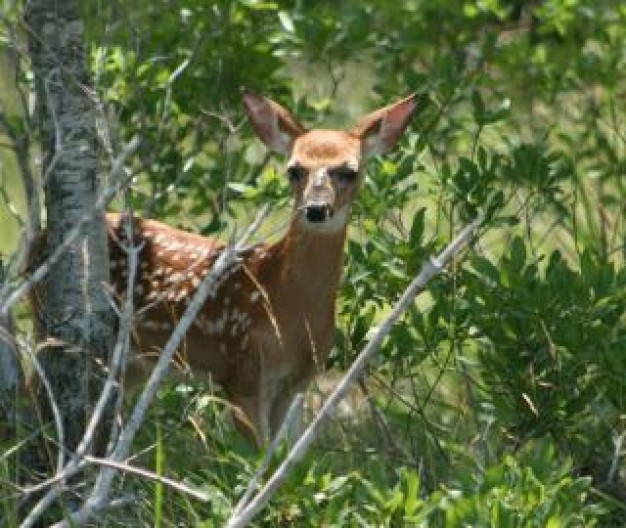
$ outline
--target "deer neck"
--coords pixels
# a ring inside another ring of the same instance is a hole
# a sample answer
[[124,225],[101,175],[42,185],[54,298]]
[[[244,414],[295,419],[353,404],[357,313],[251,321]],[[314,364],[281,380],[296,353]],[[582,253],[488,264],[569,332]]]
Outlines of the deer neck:
[[281,294],[290,297],[290,305],[315,315],[333,318],[335,299],[341,277],[343,262],[343,248],[346,236],[346,226],[329,232],[309,228],[298,219],[294,219],[283,239],[277,243],[281,274],[280,281],[282,290]]

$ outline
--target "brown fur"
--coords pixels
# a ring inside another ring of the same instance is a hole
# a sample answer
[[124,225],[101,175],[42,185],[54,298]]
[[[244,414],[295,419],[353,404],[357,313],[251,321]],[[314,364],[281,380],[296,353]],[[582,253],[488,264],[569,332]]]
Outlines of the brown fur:
[[[303,169],[303,177],[294,182],[295,206],[293,218],[286,235],[275,244],[261,244],[246,251],[239,266],[222,280],[215,294],[209,298],[187,335],[179,352],[179,360],[195,374],[208,375],[223,387],[229,399],[242,410],[251,425],[257,442],[267,441],[277,430],[294,395],[305,388],[313,376],[323,368],[333,343],[335,302],[340,279],[349,208],[363,177],[358,174],[353,181],[343,181],[333,172],[342,167],[350,167],[359,172],[365,158],[372,152],[384,152],[392,147],[406,127],[414,107],[414,98],[408,98],[367,117],[355,132],[324,130],[307,131],[283,107],[261,96],[247,94],[244,99],[249,117],[257,133],[268,146],[290,156],[289,166],[297,165]],[[224,246],[217,240],[179,231],[155,221],[134,219],[135,242],[145,244],[139,255],[138,279],[135,288],[135,300],[138,312],[134,335],[138,361],[143,362],[157,356],[197,288]],[[126,258],[118,243],[124,236],[121,215],[107,214],[113,283],[118,291],[123,292],[126,286]],[[310,221],[304,212],[308,207],[322,203],[326,215],[322,220]]]

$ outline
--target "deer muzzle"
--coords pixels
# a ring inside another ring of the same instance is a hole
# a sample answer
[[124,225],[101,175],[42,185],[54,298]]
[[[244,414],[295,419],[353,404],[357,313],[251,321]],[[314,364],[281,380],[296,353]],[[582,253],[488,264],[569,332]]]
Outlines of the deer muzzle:
[[306,218],[309,222],[316,223],[324,222],[333,216],[333,211],[330,205],[326,202],[309,202],[305,207],[305,214]]

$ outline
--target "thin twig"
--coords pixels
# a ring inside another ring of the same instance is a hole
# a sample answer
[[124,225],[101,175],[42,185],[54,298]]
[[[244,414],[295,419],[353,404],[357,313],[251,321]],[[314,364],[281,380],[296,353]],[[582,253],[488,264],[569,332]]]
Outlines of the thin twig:
[[[126,295],[123,312],[120,316],[120,326],[117,339],[116,347],[119,347],[119,355],[114,352],[110,367],[109,379],[121,381],[118,386],[117,397],[113,413],[114,417],[121,415],[124,399],[124,388],[122,383],[125,378],[128,359],[131,346],[131,335],[133,328],[133,316],[135,312],[134,302],[134,294],[137,268],[139,261],[139,254],[144,245],[134,246],[134,222],[126,221],[125,230],[127,245],[122,246],[123,251],[127,254],[127,265],[128,275]],[[119,428],[118,422],[113,418],[106,451],[107,454],[113,451]]]
[[410,460],[411,458],[410,454],[400,445],[396,442],[393,436],[389,425],[383,412],[378,407],[367,386],[363,377],[358,378],[358,384],[369,405],[371,413],[375,423],[381,430],[383,435],[391,450],[402,455],[405,459]]
[[204,491],[192,488],[182,483],[161,475],[155,473],[146,469],[119,462],[87,455],[83,458],[88,462],[97,465],[113,468],[121,472],[133,474],[161,483],[179,492],[189,495],[194,498],[204,502],[210,501],[210,496]]
[[436,258],[424,263],[420,272],[405,291],[389,315],[379,327],[372,338],[360,354],[329,397],[306,430],[300,437],[281,464],[266,484],[242,512],[237,515],[232,515],[227,524],[227,528],[240,528],[246,526],[253,518],[263,508],[289,475],[295,466],[308,450],[325,420],[332,412],[336,406],[346,395],[350,386],[361,376],[367,363],[378,351],[395,324],[413,303],[416,296],[422,291],[429,280],[440,272],[452,258],[458,254],[470,241],[481,220],[476,219],[452,242]]
[[[52,412],[57,434],[57,440],[60,446],[57,459],[57,472],[62,471],[64,464],[64,430],[63,426],[62,415],[56,401],[50,382],[47,377],[45,370],[42,366],[37,357],[37,353],[35,353],[28,347],[25,348],[33,367],[41,381],[44,387]],[[47,345],[44,342],[44,347]]]
[[[49,381],[43,368],[34,353],[26,346],[26,350],[39,377],[45,389],[52,411],[57,432],[57,438],[59,446],[58,450],[56,474],[60,476],[64,474],[64,432],[61,414],[57,405],[56,400]],[[28,515],[20,525],[20,528],[31,528],[53,502],[58,494],[47,493],[31,510]],[[54,490],[59,489],[55,487]]]
[[618,435],[616,433],[613,437],[614,452],[612,458],[610,467],[607,476],[606,483],[610,485],[614,480],[619,468],[619,461],[622,454],[621,452],[623,443],[626,436],[626,431],[625,431]]
[[[67,464],[62,472],[56,474],[52,477],[36,484],[29,486],[20,488],[23,499],[27,499],[29,495],[40,492],[65,480],[70,478],[77,473],[82,470],[86,463],[82,462],[71,468],[69,463]],[[30,437],[34,438],[37,433],[33,433]],[[52,497],[53,501],[56,497]]]

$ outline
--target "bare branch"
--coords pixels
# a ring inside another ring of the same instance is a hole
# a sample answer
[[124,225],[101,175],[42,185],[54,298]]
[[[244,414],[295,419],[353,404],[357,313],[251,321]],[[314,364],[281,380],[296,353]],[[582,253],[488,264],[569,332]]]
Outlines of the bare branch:
[[321,409],[290,451],[284,460],[266,484],[242,512],[234,511],[226,526],[230,528],[240,528],[246,526],[267,503],[282,484],[307,451],[319,432],[324,421],[348,392],[349,387],[359,379],[371,358],[377,354],[383,342],[399,319],[412,305],[416,296],[422,291],[430,279],[442,271],[446,264],[462,250],[470,241],[482,219],[476,219],[452,242],[438,256],[423,264],[421,271],[410,284],[392,310],[326,401]]
[[188,495],[200,501],[207,502],[210,500],[210,496],[204,491],[192,488],[182,483],[161,475],[155,473],[146,469],[119,462],[115,462],[111,460],[99,458],[88,455],[83,458],[88,462],[117,470],[126,473],[134,474],[142,477],[165,485],[177,491]]
[[134,306],[133,305],[133,293],[139,252],[142,247],[127,247],[129,275],[124,309],[121,317],[117,340],[109,366],[107,378],[87,428],[83,439],[77,448],[76,456],[81,457],[89,449],[99,422],[104,412],[108,402],[117,384],[118,374],[122,368],[123,362],[130,345]]
[[619,467],[619,461],[622,455],[622,447],[624,440],[626,436],[626,430],[620,434],[615,433],[612,438],[613,442],[614,449],[610,467],[607,475],[606,482],[608,485],[612,484],[618,471]]
[[[44,369],[39,361],[37,357],[37,353],[33,352],[29,347],[25,347],[27,354],[32,362],[33,366],[45,389],[48,400],[51,407],[57,433],[57,439],[59,446],[59,450],[57,460],[57,472],[62,471],[64,463],[64,437],[65,439],[62,416],[56,400],[52,387]],[[42,347],[47,346],[47,343],[43,343]]]

